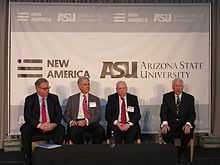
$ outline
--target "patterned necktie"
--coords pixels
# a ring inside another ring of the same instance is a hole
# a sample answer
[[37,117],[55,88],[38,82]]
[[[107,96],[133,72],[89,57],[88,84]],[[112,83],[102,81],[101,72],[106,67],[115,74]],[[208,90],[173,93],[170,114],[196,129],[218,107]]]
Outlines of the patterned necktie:
[[125,102],[124,98],[120,98],[122,99],[121,110],[121,123],[126,124],[127,123],[126,116]]
[[179,96],[177,96],[176,107],[177,114],[178,114],[180,107],[180,100]]
[[86,95],[83,95],[84,99],[83,97],[83,106],[84,118],[87,118],[88,120],[89,116],[89,115],[87,103]]
[[42,117],[42,123],[43,123],[47,122],[46,113],[45,103],[45,99],[43,96],[42,101],[41,113]]

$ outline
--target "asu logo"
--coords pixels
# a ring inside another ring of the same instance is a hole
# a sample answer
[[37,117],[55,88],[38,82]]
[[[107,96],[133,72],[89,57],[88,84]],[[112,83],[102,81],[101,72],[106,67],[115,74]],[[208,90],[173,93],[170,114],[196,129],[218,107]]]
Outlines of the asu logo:
[[57,22],[76,22],[76,14],[74,13],[58,13]]
[[130,78],[138,78],[137,75],[137,62],[132,62],[130,67],[129,65],[129,62],[114,62],[116,63],[110,62],[103,62],[103,65],[100,78],[106,78],[106,76],[110,76],[112,78],[123,78],[121,77]]
[[154,13],[154,18],[153,22],[162,22],[167,23],[168,22],[172,22],[172,14],[162,14],[156,13],[155,15]]

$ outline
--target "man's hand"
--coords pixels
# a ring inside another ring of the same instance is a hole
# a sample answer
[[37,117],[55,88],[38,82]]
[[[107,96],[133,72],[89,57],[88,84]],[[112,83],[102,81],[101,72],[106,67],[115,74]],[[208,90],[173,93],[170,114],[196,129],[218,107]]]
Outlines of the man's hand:
[[81,121],[77,121],[77,125],[81,127],[85,126],[86,124],[86,120],[79,120]]
[[41,132],[45,132],[53,130],[57,125],[58,124],[52,123],[41,123],[40,127],[39,128],[43,131]]
[[116,124],[119,129],[122,130],[124,124],[123,124],[119,122],[116,123],[118,124]]
[[127,123],[125,124],[123,124],[121,131],[127,131],[130,127],[131,126]]
[[117,124],[118,128],[122,131],[127,131],[130,127],[130,125],[128,123],[124,124],[123,124],[119,122],[117,122]]
[[170,126],[169,128],[168,124],[164,124],[161,130],[162,135],[163,134],[167,134],[170,130]]
[[190,132],[190,125],[188,124],[186,124],[184,125],[182,130],[183,130],[185,134],[189,134]]
[[75,121],[71,121],[70,123],[70,127],[73,126],[77,126],[79,124]]
[[48,123],[46,128],[47,130],[45,131],[50,131],[54,129],[57,125],[58,124],[52,123]]

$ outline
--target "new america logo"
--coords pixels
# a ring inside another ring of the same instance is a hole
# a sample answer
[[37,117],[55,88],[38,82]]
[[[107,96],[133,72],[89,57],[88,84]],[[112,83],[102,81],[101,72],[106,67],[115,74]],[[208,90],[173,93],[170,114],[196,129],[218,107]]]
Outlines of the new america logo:
[[[89,71],[80,69],[78,70],[71,70],[73,69],[69,68],[70,60],[54,59],[56,60],[47,60],[43,61],[43,59],[18,59],[18,63],[19,65],[17,68],[17,73],[18,71],[17,77],[20,78],[36,78],[40,77],[53,78],[77,78],[82,76],[89,77],[90,77]],[[44,63],[44,61],[46,63],[46,67]]]

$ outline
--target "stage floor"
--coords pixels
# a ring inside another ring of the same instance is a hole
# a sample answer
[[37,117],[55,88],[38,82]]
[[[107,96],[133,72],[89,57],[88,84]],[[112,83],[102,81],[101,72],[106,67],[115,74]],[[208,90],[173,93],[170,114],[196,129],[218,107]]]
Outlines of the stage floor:
[[[183,164],[185,165],[219,165],[220,163],[220,148],[207,148],[195,147],[194,158],[193,162],[187,162]],[[24,165],[24,154],[21,152],[5,152],[2,150],[0,150],[0,165]],[[182,164],[177,162],[177,165],[181,165]]]

